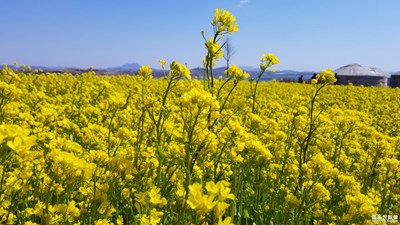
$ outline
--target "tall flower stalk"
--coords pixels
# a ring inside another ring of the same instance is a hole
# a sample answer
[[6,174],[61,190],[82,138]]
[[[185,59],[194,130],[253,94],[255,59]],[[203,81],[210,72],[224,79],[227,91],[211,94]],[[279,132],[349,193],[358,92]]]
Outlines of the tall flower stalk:
[[252,89],[252,112],[255,113],[257,112],[257,109],[255,108],[256,104],[256,98],[258,85],[260,80],[262,76],[268,68],[272,66],[272,65],[279,64],[279,60],[275,55],[271,54],[265,54],[261,57],[260,70],[261,70],[259,75],[258,75],[254,89]]
[[207,54],[203,62],[205,69],[204,76],[207,81],[207,86],[211,93],[214,93],[214,85],[215,87],[213,68],[215,65],[215,61],[223,57],[223,53],[222,48],[225,45],[220,45],[219,42],[222,38],[223,39],[225,34],[230,34],[234,32],[238,31],[238,25],[236,22],[235,24],[236,18],[227,11],[226,10],[216,9],[214,17],[212,21],[213,30],[213,34],[207,41],[207,39],[203,30],[201,33],[204,39],[207,50]]

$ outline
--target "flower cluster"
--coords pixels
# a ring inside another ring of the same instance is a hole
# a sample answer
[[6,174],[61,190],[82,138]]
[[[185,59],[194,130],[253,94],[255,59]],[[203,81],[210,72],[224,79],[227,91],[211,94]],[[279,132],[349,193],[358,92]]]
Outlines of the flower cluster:
[[[190,193],[187,202],[190,207],[198,213],[203,216],[212,212],[214,212],[214,217],[218,218],[219,224],[223,222],[222,217],[229,206],[230,205],[224,201],[229,200],[234,200],[235,196],[231,193],[230,194],[229,182],[224,181],[220,181],[216,183],[211,181],[206,183],[207,194],[204,194],[202,186],[198,183],[195,183],[189,186]],[[224,219],[225,222],[231,221],[230,217]],[[230,222],[225,224],[231,224]]]
[[176,77],[180,76],[187,79],[191,79],[190,72],[190,70],[185,66],[175,61],[173,61],[170,65],[170,70],[169,75],[172,77]]
[[215,59],[213,60],[217,60],[223,57],[223,52],[219,43],[213,41],[213,37],[211,37],[205,44],[207,48],[207,49],[210,53],[210,55]]
[[271,66],[277,64],[279,64],[279,59],[274,54],[266,53],[268,54],[264,54],[261,58],[260,68],[263,72],[264,71]]
[[151,80],[152,74],[152,69],[148,66],[143,66],[139,69],[138,74],[138,75],[144,77],[142,78],[147,79],[150,78]]
[[245,72],[240,68],[233,64],[228,68],[228,69],[223,72],[230,77],[232,77],[237,80],[242,80],[247,78],[251,75],[249,73]]
[[318,73],[314,79],[312,79],[312,83],[314,84],[321,83],[328,84],[332,84],[336,82],[336,78],[334,73],[331,69],[328,69],[321,71],[319,75]]
[[216,29],[219,33],[224,32],[230,32],[228,33],[237,32],[238,30],[238,25],[239,24],[235,23],[236,19],[231,13],[225,10],[217,9],[215,9],[215,12],[214,17],[212,21],[212,24]]

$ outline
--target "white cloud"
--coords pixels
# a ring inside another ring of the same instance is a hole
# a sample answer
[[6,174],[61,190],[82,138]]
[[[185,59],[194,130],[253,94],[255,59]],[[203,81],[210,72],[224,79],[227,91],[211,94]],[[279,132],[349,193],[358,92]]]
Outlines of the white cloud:
[[252,1],[250,0],[240,0],[238,5],[236,6],[240,7],[244,6],[242,5],[248,4]]

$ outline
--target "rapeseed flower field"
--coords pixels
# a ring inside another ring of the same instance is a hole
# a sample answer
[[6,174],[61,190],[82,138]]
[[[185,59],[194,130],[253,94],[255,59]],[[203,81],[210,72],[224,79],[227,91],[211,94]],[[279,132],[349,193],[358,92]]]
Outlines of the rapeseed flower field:
[[153,80],[151,67],[143,66],[135,76],[98,76],[92,71],[78,75],[46,73],[28,70],[14,71],[4,66],[0,73],[0,224],[226,224],[372,224],[373,215],[400,215],[400,210],[400,88],[336,86],[333,72],[328,69],[321,72],[311,84],[268,82],[259,82],[264,72],[280,62],[277,56],[268,53],[262,56],[260,62],[260,74],[256,80],[244,81],[250,76],[234,64],[226,71],[226,77],[216,78],[213,73],[215,62],[222,57],[223,37],[239,30],[235,19],[229,12],[217,9],[212,21],[213,35],[209,39],[202,33],[208,53],[203,60],[205,71],[204,80],[192,80],[189,69],[177,62],[158,61],[166,70],[164,78]]

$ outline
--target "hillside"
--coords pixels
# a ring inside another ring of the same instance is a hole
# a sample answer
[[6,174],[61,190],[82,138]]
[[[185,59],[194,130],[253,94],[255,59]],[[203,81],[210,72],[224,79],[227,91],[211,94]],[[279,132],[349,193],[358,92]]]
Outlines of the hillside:
[[[310,71],[279,70],[275,72],[266,71],[261,80],[263,81],[267,81],[275,79],[278,80],[287,80],[297,81],[301,74],[304,76],[303,79],[310,79],[314,72]],[[99,75],[111,75],[132,74],[136,74],[142,65],[135,63],[131,63],[115,67],[95,69],[93,70]],[[54,67],[38,66],[30,66],[31,70],[40,70],[44,72],[62,73],[65,72],[73,74],[78,74],[83,73],[88,71],[88,69],[79,68],[73,67],[66,67],[58,66]],[[249,66],[240,66],[244,71],[250,73],[250,78],[256,79],[260,72],[258,68]],[[204,68],[191,68],[191,74],[194,79],[202,79],[204,72]],[[216,67],[213,72],[215,77],[224,76],[225,67]],[[164,76],[164,72],[168,74],[168,70],[164,71],[160,69],[153,68],[153,77],[160,77]],[[20,66],[14,66],[10,65],[7,67],[17,70],[25,70],[27,69]]]

